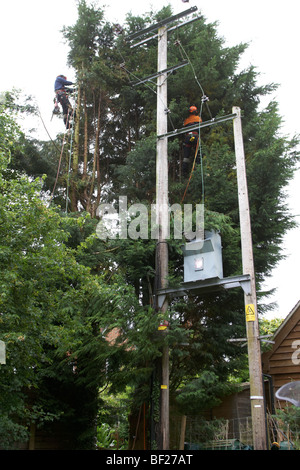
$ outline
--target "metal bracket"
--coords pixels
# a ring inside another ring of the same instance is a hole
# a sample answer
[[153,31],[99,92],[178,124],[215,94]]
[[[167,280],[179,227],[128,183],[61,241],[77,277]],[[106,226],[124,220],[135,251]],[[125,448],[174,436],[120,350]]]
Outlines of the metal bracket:
[[275,341],[263,339],[265,338],[272,337],[272,335],[270,334],[266,335],[262,335],[257,338],[259,339],[263,342],[269,343],[271,344],[275,344]]
[[[240,346],[243,347],[247,345],[247,338],[235,338],[231,339],[228,339],[227,342],[243,342],[245,343]],[[274,343],[276,342],[269,340],[264,339],[273,336],[270,334],[268,335],[264,335],[258,336],[258,338],[260,341],[272,344],[276,344]]]
[[243,342],[245,343],[241,345],[241,347],[245,347],[247,344],[247,338],[238,338],[234,339],[227,339],[227,342]]
[[158,72],[150,75],[139,81],[131,85],[136,86],[142,84],[166,73],[173,72],[173,71],[185,66],[188,65],[188,61],[185,61],[181,63]]
[[225,288],[242,287],[243,290],[246,295],[251,295],[251,280],[249,279],[239,279],[238,281],[230,283],[232,284],[230,285],[224,284],[223,287]]
[[228,115],[214,118],[210,120],[195,124],[196,125],[191,125],[187,127],[168,132],[166,134],[162,134],[157,136],[158,139],[165,137],[171,137],[182,134],[187,132],[187,128],[189,132],[190,131],[199,129],[210,126],[211,125],[215,125],[219,123],[234,119],[237,115],[235,113]]
[[157,305],[160,310],[163,306],[165,302],[167,296],[165,294],[163,295],[157,295]]
[[245,293],[251,291],[250,280],[250,275],[246,274],[246,275],[235,276],[226,278],[214,278],[205,280],[201,280],[183,283],[177,287],[160,289],[157,292],[157,297],[165,295],[172,297],[184,296],[189,294],[198,295],[200,291],[202,293],[225,289],[228,289],[238,287],[242,287]]
[[[203,18],[202,16],[198,16],[200,17],[193,18],[183,23],[177,24],[176,25],[169,28],[167,29],[168,33],[178,29],[179,27],[186,26],[186,25],[196,21]],[[134,48],[143,44],[144,44],[149,41],[157,38],[158,37],[158,33],[155,34],[142,40],[137,43],[130,45],[130,48]]]
[[182,12],[171,17],[169,17],[157,23],[137,32],[133,33],[126,38],[127,41],[131,41],[131,40],[141,36],[156,29],[158,29],[167,24],[190,14],[193,13],[199,9],[195,6],[189,9]]

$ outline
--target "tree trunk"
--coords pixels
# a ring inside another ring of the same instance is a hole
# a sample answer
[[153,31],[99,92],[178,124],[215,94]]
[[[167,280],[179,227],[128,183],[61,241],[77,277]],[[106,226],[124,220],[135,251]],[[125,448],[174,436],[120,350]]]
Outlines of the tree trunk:
[[93,203],[93,195],[95,188],[96,170],[98,165],[99,171],[99,175],[100,173],[100,167],[99,163],[97,166],[97,160],[99,157],[99,144],[100,128],[101,106],[101,94],[98,101],[98,110],[96,130],[95,137],[95,144],[93,162],[93,167],[90,186],[87,207],[87,212],[88,210],[93,218],[95,215],[96,208],[95,207],[95,203]]
[[73,157],[72,168],[71,189],[70,194],[71,204],[71,208],[72,212],[76,212],[78,209],[78,200],[77,185],[78,175],[79,153],[79,139],[80,135],[79,131],[80,125],[80,111],[81,91],[79,86],[78,88],[77,102],[76,111],[76,116],[73,122],[75,126],[74,131],[74,136]]

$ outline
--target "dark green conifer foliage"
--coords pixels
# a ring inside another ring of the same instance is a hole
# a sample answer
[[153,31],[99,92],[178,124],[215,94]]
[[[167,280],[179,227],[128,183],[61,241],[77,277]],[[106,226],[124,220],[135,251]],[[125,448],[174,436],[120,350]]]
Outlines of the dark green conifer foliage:
[[[152,309],[152,296],[155,286],[155,240],[99,240],[95,235],[97,205],[101,202],[116,201],[119,195],[126,195],[129,203],[141,202],[149,206],[155,202],[156,118],[156,82],[133,86],[137,81],[155,72],[157,60],[157,39],[131,50],[126,36],[172,15],[170,7],[138,17],[128,14],[122,33],[106,21],[104,10],[81,0],[78,4],[78,22],[63,33],[70,46],[69,63],[76,71],[80,93],[78,116],[78,144],[72,155],[73,161],[71,174],[74,203],[71,216],[62,220],[62,225],[69,236],[66,244],[73,252],[80,265],[89,267],[96,281],[112,287],[115,296],[116,318],[107,317],[110,327],[117,326],[122,332],[120,343],[125,339],[133,348],[107,350],[92,331],[101,324],[96,309],[90,311],[81,329],[90,328],[85,341],[77,351],[85,365],[85,386],[92,380],[95,369],[89,359],[94,353],[98,357],[110,356],[110,379],[112,390],[117,391],[129,384],[133,386],[134,409],[150,398],[151,375],[160,344],[156,334],[157,314]],[[281,258],[281,242],[285,233],[294,223],[287,209],[284,191],[295,169],[297,139],[282,136],[277,104],[273,101],[262,111],[259,106],[261,97],[266,96],[276,88],[275,84],[258,85],[258,71],[252,66],[241,72],[238,63],[247,45],[227,47],[218,35],[216,24],[210,24],[203,18],[179,29],[169,35],[168,51],[169,67],[188,58],[189,64],[168,77],[169,130],[181,128],[191,103],[201,108],[203,90],[209,101],[203,104],[202,121],[232,113],[232,106],[239,106],[242,112],[257,284],[259,300],[261,283]],[[204,388],[198,392],[200,401],[206,386],[210,393],[206,402],[207,407],[226,392],[228,388],[218,386],[230,378],[245,380],[245,355],[235,344],[227,342],[228,338],[245,336],[243,292],[235,290],[171,302],[169,316],[171,327],[167,338],[171,353],[171,389],[175,396],[180,386],[187,385],[179,399],[183,412],[185,399],[194,393],[193,379]],[[204,201],[206,228],[220,231],[223,248],[223,267],[225,276],[241,274],[238,203],[232,122],[228,122],[204,128],[200,132],[202,165],[197,164],[183,202],[196,204]],[[182,137],[169,139],[169,186],[170,204],[181,203],[187,182],[181,175]],[[170,283],[177,286],[183,277],[181,241],[169,240]],[[65,163],[57,191],[57,201],[64,199],[67,167]],[[56,166],[48,174],[50,188],[50,175],[56,175]],[[263,300],[259,302],[259,311],[264,312]],[[119,278],[123,289],[116,289]],[[33,174],[40,174],[31,166]]]

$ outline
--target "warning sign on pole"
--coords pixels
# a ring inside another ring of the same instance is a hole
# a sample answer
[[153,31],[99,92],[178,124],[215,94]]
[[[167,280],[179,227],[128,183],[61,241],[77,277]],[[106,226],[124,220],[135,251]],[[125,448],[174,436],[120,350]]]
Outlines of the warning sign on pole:
[[255,321],[255,309],[254,304],[247,304],[245,308],[246,314],[246,321]]

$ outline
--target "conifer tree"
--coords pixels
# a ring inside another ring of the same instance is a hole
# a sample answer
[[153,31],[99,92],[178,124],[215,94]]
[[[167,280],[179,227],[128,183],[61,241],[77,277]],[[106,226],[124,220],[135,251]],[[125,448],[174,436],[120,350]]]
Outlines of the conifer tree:
[[[170,130],[180,128],[190,103],[202,109],[202,119],[206,120],[231,113],[233,105],[241,107],[243,114],[244,141],[246,153],[258,295],[261,299],[260,287],[263,280],[271,271],[281,257],[280,239],[294,223],[285,206],[283,189],[291,179],[295,165],[297,139],[280,137],[280,119],[276,103],[270,103],[266,110],[259,111],[260,97],[267,95],[276,88],[274,84],[257,86],[258,74],[252,66],[242,72],[238,71],[239,59],[247,47],[244,43],[232,48],[223,47],[223,40],[218,37],[216,27],[203,19],[178,29],[175,38],[169,39],[170,60],[175,63],[184,58],[188,58],[190,66],[184,67],[168,78],[168,96],[170,112]],[[175,392],[178,385],[191,379],[206,370],[223,380],[235,371],[242,370],[244,357],[235,345],[226,341],[232,337],[245,336],[243,293],[234,291],[192,298],[188,303],[177,303],[171,306],[174,310],[170,315],[175,324],[190,325],[189,348],[171,347],[171,386]],[[212,126],[201,131],[201,165],[197,165],[191,180],[184,202],[193,204],[204,202],[206,211],[206,228],[212,227],[220,231],[222,238],[224,276],[241,274],[237,188],[233,142],[232,123],[225,123],[219,126]],[[125,165],[116,167],[115,184],[120,185],[118,192],[128,195],[132,202],[145,202],[149,204],[155,201],[155,98],[149,86],[142,87],[126,97],[147,97],[144,106],[140,108],[139,119],[143,119],[139,132],[133,133],[141,139],[133,145],[130,140],[130,150]],[[181,201],[187,182],[182,180],[180,168],[182,147],[179,139],[169,139],[169,185],[170,204]],[[123,54],[127,59],[123,68],[141,78],[155,71],[154,49],[157,45],[146,44],[134,57]],[[177,246],[170,241],[170,275],[175,274],[182,278],[182,256]],[[145,15],[142,23],[128,16],[127,33],[133,32],[137,24],[148,25],[149,18]],[[135,277],[140,289],[141,298],[148,298],[142,293],[149,288],[149,283],[142,283],[137,268]],[[147,67],[141,71],[143,55],[147,55]],[[164,10],[159,14],[170,17],[171,10]],[[203,92],[209,99],[202,107]],[[150,22],[154,23],[161,16],[153,15]],[[264,306],[259,302],[260,313],[264,311]],[[150,266],[149,262],[143,259],[143,266]],[[139,66],[132,68],[137,57]],[[123,252],[118,262],[122,265]],[[124,51],[129,46],[125,42]]]
[[[141,202],[149,207],[155,200],[156,86],[153,82],[136,86],[137,81],[155,72],[157,44],[154,40],[132,50],[127,39],[128,35],[173,14],[170,6],[138,17],[129,14],[121,27],[105,22],[105,11],[80,0],[78,4],[78,19],[75,25],[64,29],[63,34],[70,47],[69,62],[76,72],[78,100],[74,148],[72,152],[70,209],[75,220],[83,216],[80,212],[89,214],[84,226],[68,224],[69,244],[82,264],[90,267],[97,280],[101,272],[106,280],[119,273],[126,285],[135,292],[135,299],[141,309],[136,317],[130,315],[130,309],[118,318],[118,324],[127,339],[137,353],[130,349],[126,353],[127,369],[120,372],[121,355],[115,352],[117,360],[112,362],[112,388],[119,389],[130,381],[136,391],[134,405],[138,408],[145,401],[150,399],[153,365],[159,350],[155,329],[156,316],[152,309],[152,297],[155,286],[155,240],[98,240],[95,233],[98,203],[116,201],[119,195],[126,195],[129,203]],[[294,174],[297,138],[282,137],[277,102],[271,102],[264,110],[260,110],[260,99],[276,88],[274,84],[258,85],[258,71],[252,66],[242,71],[237,67],[247,44],[225,47],[223,39],[218,36],[216,24],[209,24],[202,15],[198,20],[180,28],[169,35],[168,50],[169,66],[187,59],[189,64],[168,77],[169,130],[181,128],[191,103],[201,109],[203,121],[230,114],[233,106],[240,106],[243,116],[243,136],[245,146],[256,276],[259,300],[261,283],[281,258],[281,242],[284,235],[294,224],[286,206],[284,189]],[[218,382],[244,373],[245,356],[236,346],[228,342],[228,338],[245,336],[243,293],[234,290],[174,301],[170,306],[169,319],[172,327],[167,338],[171,347],[171,386],[174,397],[183,385],[190,384],[185,391],[188,397],[195,379],[205,387],[216,387],[216,395],[225,392]],[[204,127],[200,133],[199,159],[188,186],[181,172],[182,152],[182,138],[169,138],[169,203],[205,203],[205,228],[219,230],[222,238],[224,276],[241,274],[241,265],[237,187],[232,122]],[[169,240],[170,279],[175,285],[182,281],[182,254],[180,246],[184,241]],[[64,199],[68,168],[65,164],[64,175],[57,185]],[[263,304],[259,301],[260,309],[263,313]],[[184,403],[184,394],[178,401]]]

